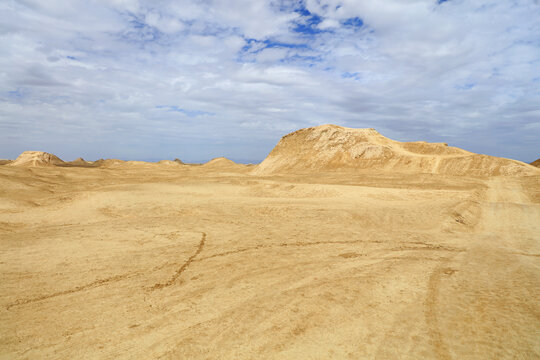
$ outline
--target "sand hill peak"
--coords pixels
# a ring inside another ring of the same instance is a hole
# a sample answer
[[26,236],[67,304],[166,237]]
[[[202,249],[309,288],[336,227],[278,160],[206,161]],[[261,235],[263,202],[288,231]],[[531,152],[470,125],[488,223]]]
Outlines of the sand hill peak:
[[15,166],[30,166],[28,167],[37,166],[47,166],[60,165],[65,163],[55,155],[46,152],[38,151],[25,151],[20,154],[18,158],[8,165]]
[[203,166],[208,167],[227,167],[240,165],[233,161],[224,157],[219,157],[217,158],[211,159],[211,160],[204,164],[203,165]]
[[424,141],[410,142],[400,142],[387,138],[373,128],[360,129],[348,128],[335,125],[323,125],[299,130],[284,136],[263,162],[254,170],[254,174],[261,175],[290,172],[314,172],[338,170],[354,170],[367,169],[371,170],[413,173],[436,173],[452,175],[490,176],[494,175],[520,175],[537,173],[537,169],[527,164],[518,161],[476,154],[442,143],[428,143]]

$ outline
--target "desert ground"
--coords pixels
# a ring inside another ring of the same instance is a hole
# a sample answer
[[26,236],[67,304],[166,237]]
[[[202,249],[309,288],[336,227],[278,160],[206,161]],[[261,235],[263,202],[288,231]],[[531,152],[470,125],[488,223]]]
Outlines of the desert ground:
[[[540,359],[540,170],[523,164],[524,172],[455,174],[444,155],[425,155],[409,163],[377,148],[371,140],[358,156],[368,164],[351,170],[325,158],[313,164],[334,164],[315,171],[312,163],[280,172],[277,160],[247,167],[220,158],[204,165],[188,165],[170,161],[156,164],[104,160],[108,165],[32,166],[0,165],[0,359],[474,359]],[[431,156],[436,164],[427,171],[410,165],[430,163]],[[277,146],[273,156],[282,156],[285,146]],[[467,154],[459,152],[459,172]],[[396,144],[385,147],[398,153]],[[393,167],[378,166],[387,160]]]

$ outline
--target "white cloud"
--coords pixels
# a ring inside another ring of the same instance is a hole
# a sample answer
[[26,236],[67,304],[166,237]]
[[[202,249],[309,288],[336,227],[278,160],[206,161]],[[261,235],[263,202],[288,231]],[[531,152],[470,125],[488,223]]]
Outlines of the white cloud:
[[[336,123],[348,126],[378,128],[382,133],[404,140],[445,141],[474,151],[529,160],[536,158],[540,104],[540,22],[540,7],[532,1],[478,2],[451,0],[438,5],[436,0],[397,1],[322,0],[292,1],[144,1],[126,0],[104,1],[27,1],[0,2],[0,69],[0,157],[11,157],[28,148],[55,152],[67,158],[104,156],[150,158],[182,157],[192,161],[223,155],[250,161],[261,160],[285,131],[323,123]],[[244,152],[249,143],[253,150]]]

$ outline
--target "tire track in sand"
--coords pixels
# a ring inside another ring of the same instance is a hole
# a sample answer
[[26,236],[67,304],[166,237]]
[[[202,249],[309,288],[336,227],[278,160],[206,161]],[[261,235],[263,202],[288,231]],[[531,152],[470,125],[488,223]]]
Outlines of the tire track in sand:
[[428,284],[428,289],[425,301],[425,305],[424,314],[427,325],[430,338],[437,354],[437,357],[441,359],[451,359],[451,358],[448,348],[444,342],[437,314],[437,305],[439,294],[439,288],[442,276],[444,275],[452,275],[456,270],[446,267],[448,260],[445,260],[438,265],[432,272],[429,277]]
[[12,303],[7,305],[6,308],[8,310],[13,307],[23,305],[48,299],[64,295],[66,295],[102,286],[107,284],[111,282],[119,281],[126,278],[130,277],[131,273],[117,275],[102,279],[99,279],[87,284],[78,286],[74,288],[45,295],[38,296],[33,298],[19,299]]
[[163,283],[157,283],[150,288],[150,290],[155,290],[164,288],[173,285],[180,276],[189,266],[201,252],[203,250],[205,243],[207,234],[203,231],[202,234],[201,240],[197,249],[195,253],[179,268],[176,271],[173,275],[167,282]]
[[[305,242],[293,242],[287,243],[287,242],[276,244],[262,244],[223,252],[210,255],[196,259],[193,261],[198,262],[214,258],[228,256],[250,251],[254,251],[262,249],[286,247],[302,247],[324,245],[344,245],[367,244],[384,244],[385,242],[381,240],[357,240],[341,241],[327,241]],[[387,249],[383,249],[387,251],[408,251],[406,250],[415,251],[427,251],[431,250],[436,251],[461,252],[466,251],[463,249],[417,241],[406,241],[400,243],[401,246]]]
[[[19,299],[14,302],[7,305],[6,308],[8,310],[16,306],[20,306],[53,298],[99,287],[131,277],[145,273],[143,272],[127,272],[129,273],[120,274],[105,278],[96,280],[87,284],[77,286],[73,288],[31,298],[27,298]],[[206,233],[202,232],[202,237],[197,250],[175,273],[165,284],[155,284],[151,289],[153,290],[172,285],[202,250],[204,246],[206,238]],[[154,269],[162,268],[160,266]]]

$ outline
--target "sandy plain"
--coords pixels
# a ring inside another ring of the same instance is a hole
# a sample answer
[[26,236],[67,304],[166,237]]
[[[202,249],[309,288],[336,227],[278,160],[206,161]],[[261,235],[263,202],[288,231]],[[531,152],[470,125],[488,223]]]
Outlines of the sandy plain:
[[185,358],[223,359],[240,358],[295,359],[364,358],[437,359],[508,358],[532,359],[540,357],[540,177],[457,177],[428,174],[409,175],[365,172],[261,177],[251,175],[249,166],[215,169],[196,166],[169,168],[108,169],[68,167],[26,168],[0,166],[0,358],[47,358]]
[[[441,144],[394,142],[369,129],[359,130],[324,125],[288,134],[260,166],[245,166],[220,158],[203,165],[186,165],[178,161],[163,161],[155,164],[106,160],[90,163],[80,159],[70,165],[47,153],[28,152],[0,167],[0,359],[539,359],[540,351],[540,171],[517,161],[480,156]],[[488,176],[465,176],[463,172],[492,174]]]

